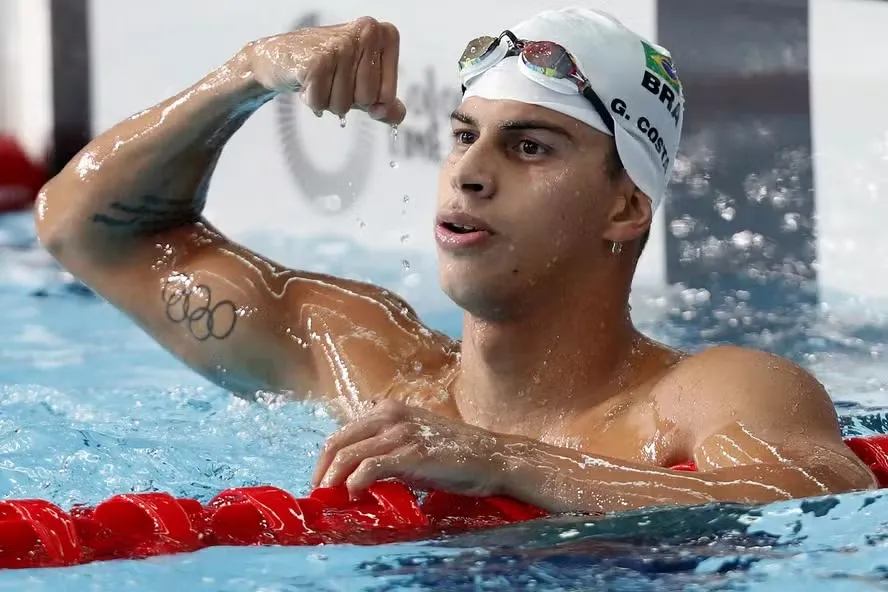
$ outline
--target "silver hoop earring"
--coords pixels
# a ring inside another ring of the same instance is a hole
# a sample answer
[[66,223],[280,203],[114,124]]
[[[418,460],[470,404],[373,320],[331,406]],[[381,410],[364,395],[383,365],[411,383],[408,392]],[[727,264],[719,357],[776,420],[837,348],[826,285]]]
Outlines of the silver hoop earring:
[[611,250],[612,254],[617,255],[621,253],[622,249],[622,243],[617,242],[613,242]]

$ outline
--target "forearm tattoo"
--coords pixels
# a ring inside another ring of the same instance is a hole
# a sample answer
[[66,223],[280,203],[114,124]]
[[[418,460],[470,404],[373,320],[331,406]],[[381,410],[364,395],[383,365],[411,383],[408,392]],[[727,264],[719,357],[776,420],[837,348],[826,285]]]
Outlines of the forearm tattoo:
[[198,221],[204,206],[204,199],[176,199],[164,198],[154,195],[145,195],[139,199],[126,203],[118,201],[112,202],[105,213],[96,213],[91,217],[92,222],[123,232],[134,234],[151,234]]
[[180,281],[166,281],[161,292],[167,318],[172,322],[184,326],[193,337],[199,341],[214,339],[222,340],[228,338],[234,331],[237,321],[237,307],[232,300],[215,300],[211,288],[205,284],[198,284]]

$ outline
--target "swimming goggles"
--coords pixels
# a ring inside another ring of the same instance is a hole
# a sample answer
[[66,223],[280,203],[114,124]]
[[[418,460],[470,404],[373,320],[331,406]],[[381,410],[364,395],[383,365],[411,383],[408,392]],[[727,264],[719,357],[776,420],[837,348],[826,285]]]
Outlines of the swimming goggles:
[[580,93],[589,101],[611,133],[614,133],[614,119],[600,98],[592,89],[588,79],[579,70],[575,59],[562,45],[548,41],[538,41],[520,40],[511,31],[507,30],[497,37],[481,36],[469,42],[459,61],[460,77],[464,93],[468,81],[493,67],[507,57],[519,56],[531,79],[554,91],[564,94]]

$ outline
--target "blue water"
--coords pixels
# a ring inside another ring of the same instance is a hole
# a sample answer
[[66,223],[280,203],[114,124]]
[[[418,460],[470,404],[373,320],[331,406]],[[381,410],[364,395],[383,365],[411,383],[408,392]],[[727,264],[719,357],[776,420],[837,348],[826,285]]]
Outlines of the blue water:
[[[208,591],[371,590],[859,590],[888,588],[888,497],[881,491],[750,507],[724,505],[656,510],[617,515],[592,522],[581,517],[561,517],[482,532],[409,544],[275,548],[213,548],[192,554],[137,561],[115,561],[61,569],[0,572],[0,590],[33,591],[204,590]],[[247,404],[195,375],[158,347],[123,316],[73,283],[36,247],[27,216],[0,219],[0,469],[0,495],[5,498],[44,497],[66,508],[75,503],[95,504],[120,492],[165,491],[206,501],[223,488],[268,483],[305,495],[318,450],[336,424],[319,408],[271,399]],[[827,385],[841,414],[846,435],[888,432],[887,371],[882,357],[884,308],[861,315],[857,304],[854,323],[832,316],[813,326],[799,358]],[[268,246],[273,257],[338,273],[343,245],[304,249],[282,242]],[[424,271],[424,283],[409,296],[432,325],[452,333],[458,325],[458,312],[443,307],[431,284],[435,278]],[[373,254],[364,258],[347,257],[352,274],[398,289],[402,280],[401,256],[393,253],[390,264]],[[665,318],[663,298],[642,296],[636,299],[634,312],[645,332],[674,342],[676,330]],[[430,269],[431,264],[415,261],[412,271]],[[302,261],[288,260],[288,253],[301,253]]]

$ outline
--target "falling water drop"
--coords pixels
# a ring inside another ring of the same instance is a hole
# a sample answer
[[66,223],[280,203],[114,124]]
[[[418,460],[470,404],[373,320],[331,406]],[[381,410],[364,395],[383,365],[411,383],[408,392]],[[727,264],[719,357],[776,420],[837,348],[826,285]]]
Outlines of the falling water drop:
[[393,169],[397,169],[399,165],[398,165],[397,161],[393,160],[391,162],[390,160],[389,166]]
[[334,212],[338,211],[342,209],[342,200],[340,196],[335,194],[324,196],[319,200],[324,208],[325,209],[330,212]]
[[393,143],[397,141],[398,137],[398,125],[396,124],[392,124],[391,129],[391,140]]
[[408,260],[404,259],[403,261],[402,259],[402,267],[405,272],[409,272],[411,268],[411,264]]
[[408,233],[401,235],[400,240],[401,244],[405,244],[409,241],[410,237],[410,234]]
[[345,128],[346,126],[346,118],[343,116],[341,116],[339,122],[341,128]]
[[402,200],[404,204],[408,204],[410,201],[410,196],[405,194],[402,199]]

